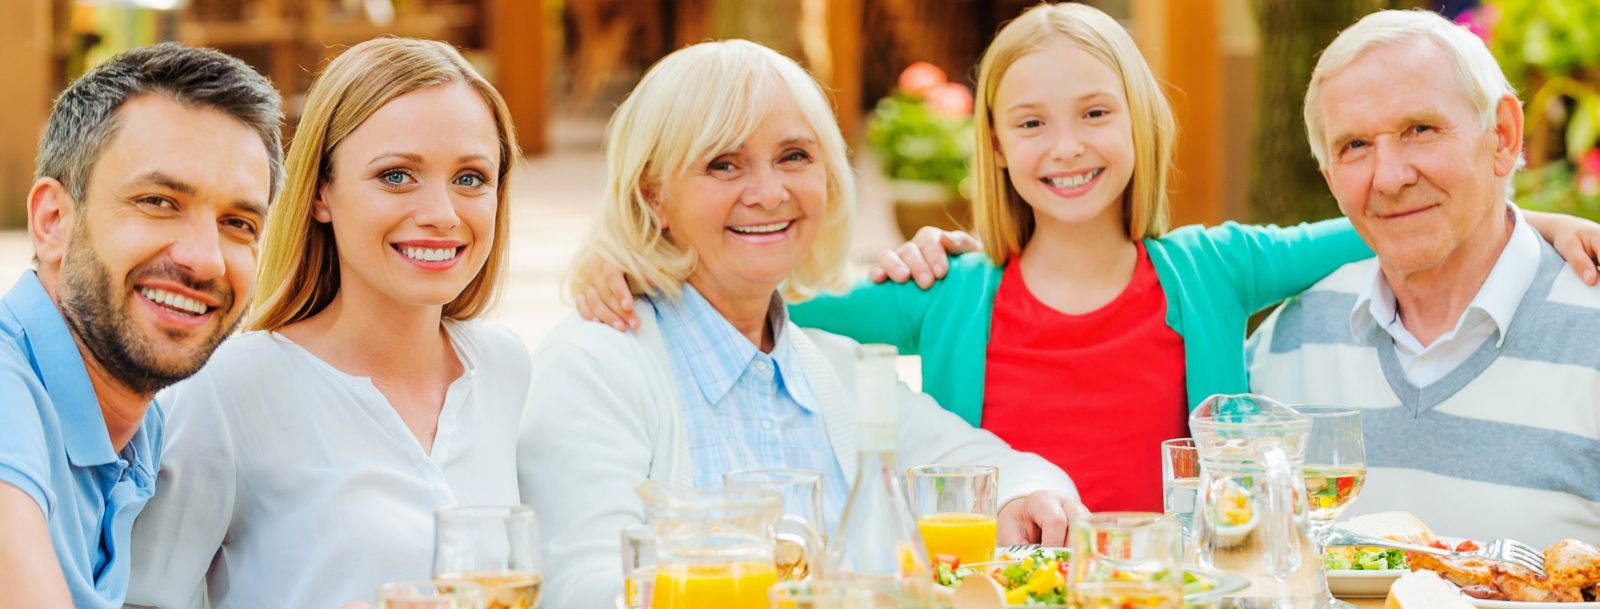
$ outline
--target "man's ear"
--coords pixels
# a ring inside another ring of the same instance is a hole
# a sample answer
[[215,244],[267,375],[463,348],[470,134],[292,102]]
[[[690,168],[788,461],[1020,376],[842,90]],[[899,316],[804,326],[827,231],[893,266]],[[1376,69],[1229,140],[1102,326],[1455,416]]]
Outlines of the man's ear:
[[70,243],[76,205],[65,185],[53,178],[45,177],[35,181],[30,189],[27,200],[28,210],[28,227],[35,254],[41,265],[51,268],[58,268]]
[[1512,94],[1501,95],[1497,103],[1494,129],[1496,140],[1494,171],[1497,176],[1502,177],[1510,175],[1521,161],[1523,150],[1524,113],[1520,105]]

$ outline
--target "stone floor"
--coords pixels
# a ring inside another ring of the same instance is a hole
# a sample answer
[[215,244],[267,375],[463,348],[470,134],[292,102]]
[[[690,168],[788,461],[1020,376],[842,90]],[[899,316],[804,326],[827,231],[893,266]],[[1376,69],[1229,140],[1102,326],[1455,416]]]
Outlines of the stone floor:
[[[572,309],[559,292],[566,267],[588,232],[601,197],[604,164],[600,146],[604,125],[599,119],[568,118],[552,124],[552,152],[527,161],[512,178],[511,271],[500,305],[491,313],[491,318],[517,331],[532,347]],[[898,235],[893,226],[886,185],[869,156],[859,153],[860,205],[853,237],[853,260],[868,261],[874,254],[898,242]],[[8,288],[11,280],[30,264],[31,245],[24,231],[0,231],[0,279]],[[915,376],[915,366],[902,365],[902,376]]]

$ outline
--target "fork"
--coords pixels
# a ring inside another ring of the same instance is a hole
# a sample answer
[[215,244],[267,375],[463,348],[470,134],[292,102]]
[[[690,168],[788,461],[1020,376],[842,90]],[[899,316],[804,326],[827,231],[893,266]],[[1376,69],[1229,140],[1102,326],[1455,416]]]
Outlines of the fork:
[[1539,577],[1545,577],[1544,554],[1521,542],[1503,538],[1490,541],[1475,551],[1461,552],[1361,535],[1338,527],[1331,527],[1322,536],[1321,543],[1324,547],[1333,546],[1372,546],[1412,551],[1446,557],[1459,558],[1465,557],[1478,558],[1520,566],[1533,572]]

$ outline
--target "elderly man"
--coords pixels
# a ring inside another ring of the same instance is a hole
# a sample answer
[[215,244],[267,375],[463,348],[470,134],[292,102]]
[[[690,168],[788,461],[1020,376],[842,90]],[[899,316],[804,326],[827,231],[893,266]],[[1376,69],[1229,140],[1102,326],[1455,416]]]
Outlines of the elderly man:
[[216,52],[166,44],[121,54],[77,80],[56,101],[41,142],[36,179],[28,196],[29,226],[37,262],[0,301],[0,584],[8,607],[120,607],[128,584],[130,526],[153,492],[162,441],[162,413],[151,400],[156,391],[195,372],[237,324],[254,281],[258,235],[281,171],[280,98],[268,82],[240,61]]
[[1344,32],[1322,53],[1306,98],[1305,115],[1311,147],[1339,205],[1378,257],[1344,267],[1277,311],[1250,340],[1252,386],[1256,391],[1293,403],[1346,404],[1363,407],[1369,474],[1356,511],[1409,510],[1443,534],[1482,538],[1508,536],[1542,546],[1565,536],[1600,542],[1600,289],[1588,287],[1532,229],[1506,193],[1522,156],[1523,115],[1518,99],[1481,40],[1429,11],[1386,11],[1371,14]]

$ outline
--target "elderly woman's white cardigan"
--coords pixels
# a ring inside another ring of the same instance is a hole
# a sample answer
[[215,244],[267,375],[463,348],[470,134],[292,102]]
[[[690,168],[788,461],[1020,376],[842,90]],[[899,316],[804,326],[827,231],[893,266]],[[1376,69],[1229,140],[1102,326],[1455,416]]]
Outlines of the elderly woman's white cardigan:
[[[641,330],[626,333],[572,316],[555,328],[533,353],[531,384],[518,453],[522,499],[536,508],[541,526],[545,575],[543,609],[604,609],[622,588],[619,530],[645,520],[643,505],[633,489],[647,480],[690,486],[693,473],[677,390],[653,308],[642,298],[634,308],[642,322]],[[973,428],[926,396],[901,387],[898,437],[900,466],[934,463],[994,464],[1000,467],[1001,503],[1043,488],[1076,493],[1069,478],[1059,468],[1032,454],[1015,452],[989,432]],[[854,407],[854,341],[840,336],[800,328],[791,323],[787,327],[818,400],[834,453],[848,479],[854,480],[857,462],[857,430]]]

